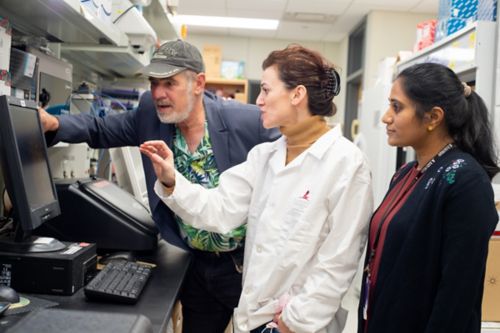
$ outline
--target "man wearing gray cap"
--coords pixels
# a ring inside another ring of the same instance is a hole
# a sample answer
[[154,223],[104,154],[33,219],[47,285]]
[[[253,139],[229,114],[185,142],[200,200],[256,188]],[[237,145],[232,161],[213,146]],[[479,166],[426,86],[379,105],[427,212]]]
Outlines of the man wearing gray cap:
[[[276,139],[279,135],[278,130],[267,130],[262,127],[259,110],[256,106],[221,100],[212,93],[205,91],[205,77],[203,61],[200,52],[192,45],[181,40],[165,42],[154,53],[150,64],[142,69],[141,73],[150,79],[151,91],[144,93],[136,110],[100,118],[87,114],[54,117],[40,109],[41,120],[47,133],[47,142],[52,145],[60,141],[73,143],[84,142],[95,148],[106,148],[122,146],[138,146],[146,140],[164,140],[175,154],[175,167],[187,178],[207,188],[218,186],[220,172],[244,161],[249,150],[257,144]],[[180,296],[183,312],[183,333],[222,333],[227,325],[241,293],[241,268],[243,260],[243,249],[246,227],[242,226],[226,234],[219,234],[189,227],[158,198],[153,189],[156,176],[149,159],[143,156],[142,160],[145,173],[151,212],[163,238],[172,244],[193,252],[193,259],[182,288]]]

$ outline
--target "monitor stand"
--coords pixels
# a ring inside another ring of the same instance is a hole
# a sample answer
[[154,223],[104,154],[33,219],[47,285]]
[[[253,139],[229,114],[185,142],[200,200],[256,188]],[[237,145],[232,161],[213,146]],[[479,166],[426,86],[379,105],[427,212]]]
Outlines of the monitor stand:
[[0,236],[0,251],[14,253],[33,253],[54,252],[62,250],[67,247],[66,245],[54,238],[46,237],[42,237],[27,235],[20,230],[20,228],[15,228],[17,229],[15,233],[12,232],[6,235]]

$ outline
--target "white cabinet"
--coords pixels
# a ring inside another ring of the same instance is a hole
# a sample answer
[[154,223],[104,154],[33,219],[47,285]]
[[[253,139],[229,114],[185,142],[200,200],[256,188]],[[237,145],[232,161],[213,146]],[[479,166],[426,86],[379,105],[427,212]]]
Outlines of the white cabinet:
[[166,6],[166,1],[157,0],[153,0],[149,6],[143,8],[143,15],[156,32],[159,40],[162,41],[173,40],[179,38],[179,29],[175,26],[171,20],[171,16],[168,12]]
[[[29,36],[45,37],[49,42],[60,43],[62,56],[72,62],[77,62],[95,72],[107,77],[132,77],[140,68],[149,63],[151,52],[136,53],[137,48],[132,47],[126,34],[112,23],[99,19],[77,0],[0,0],[0,17],[7,17],[16,31]],[[146,18],[150,24],[155,23],[154,29],[162,29],[158,35],[162,38],[173,39],[177,36],[173,27],[158,0],[153,0],[149,9],[145,8]]]
[[81,66],[107,77],[115,78],[132,77],[144,66],[149,64],[150,54],[146,53],[140,54],[135,52],[130,45],[124,46],[100,45],[70,44],[63,44],[61,47],[61,56],[73,63],[79,63]]
[[103,44],[121,46],[125,46],[128,41],[126,35],[112,25],[96,19],[91,16],[80,3],[80,0],[0,0],[0,16],[8,18],[17,31],[30,35],[46,37],[50,42],[93,44]]

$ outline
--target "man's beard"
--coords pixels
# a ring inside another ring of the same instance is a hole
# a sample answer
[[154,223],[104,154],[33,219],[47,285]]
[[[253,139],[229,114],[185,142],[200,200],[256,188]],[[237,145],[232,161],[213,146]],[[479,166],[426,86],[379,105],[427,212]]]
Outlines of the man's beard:
[[157,115],[161,123],[168,124],[173,124],[182,122],[186,120],[189,116],[192,110],[192,103],[188,103],[188,105],[185,110],[181,112],[163,113],[161,113],[157,111]]
[[161,123],[168,124],[174,124],[182,122],[186,120],[190,115],[193,110],[194,102],[194,97],[192,94],[192,82],[189,82],[187,88],[187,104],[185,109],[181,112],[161,113],[157,110],[157,115]]

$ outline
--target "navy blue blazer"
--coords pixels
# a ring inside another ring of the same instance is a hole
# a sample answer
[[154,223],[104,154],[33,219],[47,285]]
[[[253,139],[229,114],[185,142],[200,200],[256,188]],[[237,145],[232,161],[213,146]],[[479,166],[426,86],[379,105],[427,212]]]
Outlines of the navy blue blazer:
[[[49,145],[53,145],[60,141],[71,143],[86,142],[91,148],[108,148],[124,146],[138,146],[145,141],[162,139],[171,147],[175,130],[175,126],[171,124],[163,124],[159,121],[150,92],[144,93],[136,110],[107,116],[102,118],[89,114],[82,114],[59,117],[60,127],[56,132],[47,134],[47,141]],[[251,148],[260,143],[274,140],[279,137],[279,131],[275,129],[268,130],[263,128],[258,108],[254,105],[222,100],[210,92],[205,92],[203,100],[210,137],[218,169],[221,172],[246,160],[247,154]],[[153,189],[156,178],[151,162],[146,156],[142,156],[150,207],[154,221],[158,227],[163,238],[173,245],[190,250],[181,238],[173,213],[159,198],[155,193]]]

